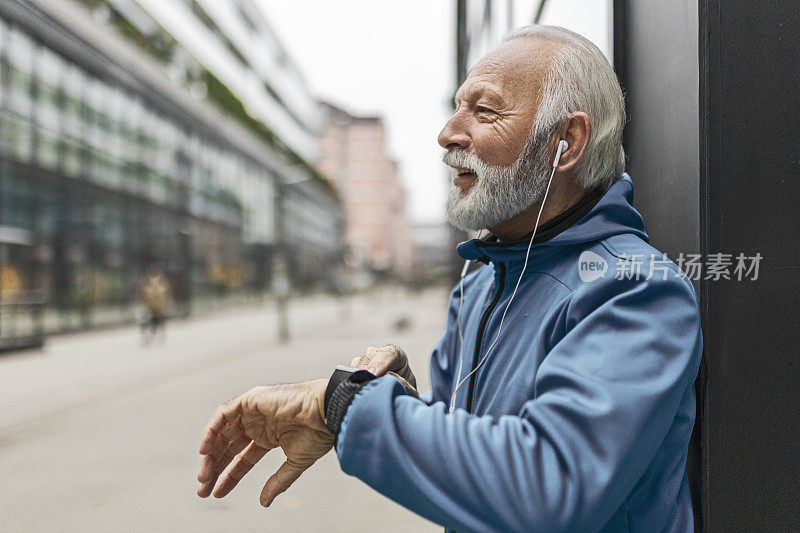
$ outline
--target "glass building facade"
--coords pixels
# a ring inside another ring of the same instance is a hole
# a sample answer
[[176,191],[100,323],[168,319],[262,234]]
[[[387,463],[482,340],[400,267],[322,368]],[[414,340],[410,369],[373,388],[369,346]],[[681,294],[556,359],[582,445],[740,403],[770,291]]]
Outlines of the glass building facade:
[[[283,187],[290,269],[300,287],[332,282],[324,263],[341,260],[342,216],[337,197],[317,182],[282,185],[286,180],[229,137],[214,134],[213,125],[198,125],[196,117],[181,113],[179,104],[166,111],[163,97],[98,70],[43,40],[23,24],[0,12],[0,302],[36,298],[45,304],[41,317],[45,331],[60,331],[129,321],[146,268],[156,266],[165,272],[171,284],[177,313],[188,313],[193,302],[206,302],[228,294],[259,295],[268,290],[275,239],[275,187]],[[0,310],[0,333],[32,327],[30,317]]]

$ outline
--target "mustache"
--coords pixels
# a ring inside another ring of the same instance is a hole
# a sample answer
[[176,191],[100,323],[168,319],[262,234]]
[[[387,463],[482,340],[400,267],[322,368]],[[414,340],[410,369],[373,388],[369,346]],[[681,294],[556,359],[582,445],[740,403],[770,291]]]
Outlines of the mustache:
[[470,154],[460,148],[454,148],[447,151],[442,154],[442,162],[446,165],[459,170],[467,170],[477,174],[485,172],[488,166],[481,158],[474,154]]

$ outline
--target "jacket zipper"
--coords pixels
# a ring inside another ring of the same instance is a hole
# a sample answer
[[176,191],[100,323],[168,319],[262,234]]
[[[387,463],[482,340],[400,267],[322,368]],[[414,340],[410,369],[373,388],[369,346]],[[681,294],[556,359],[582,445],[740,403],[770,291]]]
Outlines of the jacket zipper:
[[[471,370],[473,372],[479,363],[480,357],[480,351],[485,330],[489,318],[499,302],[501,296],[504,289],[505,279],[505,268],[504,263],[498,262],[500,269],[500,279],[498,283],[498,291],[490,304],[487,308],[482,317],[479,325]],[[470,377],[468,387],[468,392],[466,408],[467,412],[471,412],[476,376],[474,372]]]

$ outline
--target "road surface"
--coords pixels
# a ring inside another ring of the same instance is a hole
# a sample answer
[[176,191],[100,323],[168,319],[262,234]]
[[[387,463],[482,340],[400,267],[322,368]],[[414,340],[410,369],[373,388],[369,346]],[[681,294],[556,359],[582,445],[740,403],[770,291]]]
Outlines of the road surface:
[[[398,506],[340,470],[334,452],[322,458],[267,510],[257,503],[263,483],[285,458],[278,450],[269,453],[226,499],[202,499],[195,496],[199,433],[218,404],[256,385],[329,376],[336,363],[345,363],[368,346],[395,342],[406,347],[422,391],[428,388],[427,359],[445,324],[446,292],[436,290],[414,295],[389,290],[345,302],[318,296],[291,303],[292,342],[284,346],[276,343],[275,317],[270,307],[239,309],[200,319],[169,324],[165,344],[142,347],[137,329],[127,328],[52,338],[43,351],[0,356],[0,531],[319,531],[330,532],[371,531],[406,532],[442,531],[439,527]],[[406,317],[411,324],[398,331],[397,322]],[[355,516],[361,525],[353,526]]]

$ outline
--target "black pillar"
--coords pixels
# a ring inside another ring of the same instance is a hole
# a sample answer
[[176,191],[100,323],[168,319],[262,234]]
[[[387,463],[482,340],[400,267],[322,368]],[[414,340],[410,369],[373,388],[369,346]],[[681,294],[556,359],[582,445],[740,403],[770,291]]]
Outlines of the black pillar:
[[625,137],[630,172],[636,185],[636,206],[643,214],[655,244],[675,257],[679,253],[726,254],[762,257],[757,279],[700,280],[695,284],[700,295],[705,343],[704,361],[699,389],[699,417],[689,467],[706,531],[799,531],[800,471],[800,363],[797,356],[800,331],[795,318],[800,297],[800,80],[800,2],[723,2],[719,0],[616,0],[615,5],[615,64],[627,95],[630,120]]

